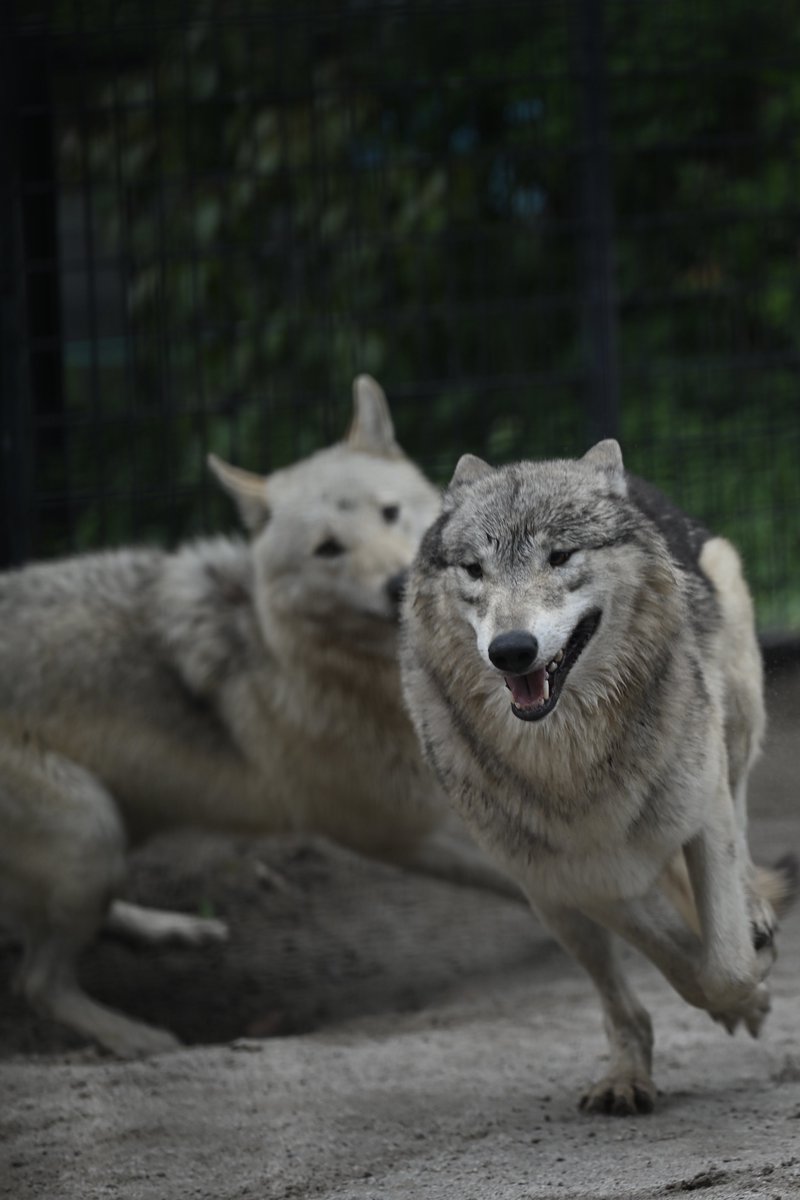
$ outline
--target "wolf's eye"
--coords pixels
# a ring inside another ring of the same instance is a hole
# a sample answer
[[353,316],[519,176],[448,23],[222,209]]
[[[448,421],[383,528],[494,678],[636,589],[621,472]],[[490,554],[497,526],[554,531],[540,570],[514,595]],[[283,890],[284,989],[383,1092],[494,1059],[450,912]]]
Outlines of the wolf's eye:
[[344,553],[344,547],[339,541],[332,537],[328,537],[315,548],[314,553],[317,556],[330,558],[338,556]]
[[480,564],[476,562],[470,562],[468,563],[462,563],[461,567],[471,579],[477,580],[483,578],[483,570]]
[[382,506],[381,513],[384,520],[387,524],[395,523],[399,517],[400,509],[399,505],[395,504]]
[[549,565],[552,567],[559,567],[565,565],[571,557],[574,551],[568,550],[552,550],[549,556]]

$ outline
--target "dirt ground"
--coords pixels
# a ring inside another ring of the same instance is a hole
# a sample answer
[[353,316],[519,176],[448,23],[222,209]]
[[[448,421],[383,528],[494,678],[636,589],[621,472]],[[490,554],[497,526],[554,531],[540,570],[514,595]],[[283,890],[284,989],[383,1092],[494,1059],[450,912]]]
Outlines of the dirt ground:
[[[659,1105],[654,1115],[632,1119],[584,1116],[575,1107],[582,1086],[601,1071],[604,1043],[597,1001],[587,980],[548,940],[521,904],[363,860],[322,841],[299,837],[252,841],[190,836],[154,843],[135,859],[129,896],[144,902],[223,916],[231,925],[230,943],[212,950],[145,950],[104,938],[85,958],[81,974],[95,996],[180,1034],[187,1049],[144,1062],[116,1063],[28,1012],[7,990],[17,951],[0,943],[0,1195],[19,1200],[161,1200],[307,1197],[466,1200],[542,1198],[659,1197],[701,1191],[704,1197],[795,1197],[800,1189],[800,910],[785,920],[773,982],[773,1010],[760,1040],[729,1035],[679,1000],[649,965],[630,955],[631,974],[654,1018]],[[800,845],[800,809],[795,800],[800,724],[800,672],[794,667],[770,678],[771,735],[752,788],[752,839],[756,855],[766,861]]]

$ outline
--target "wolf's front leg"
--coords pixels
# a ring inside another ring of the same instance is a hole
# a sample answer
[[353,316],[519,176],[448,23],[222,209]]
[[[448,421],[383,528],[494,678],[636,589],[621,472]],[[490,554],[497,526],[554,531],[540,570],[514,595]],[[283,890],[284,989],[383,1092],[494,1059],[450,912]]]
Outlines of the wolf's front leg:
[[533,900],[534,908],[561,944],[588,971],[600,996],[610,1053],[609,1069],[604,1076],[591,1086],[581,1098],[580,1107],[586,1111],[628,1115],[653,1111],[656,1090],[651,1077],[653,1035],[650,1017],[630,988],[620,969],[611,934],[575,909],[542,905]]
[[748,892],[748,880],[751,864],[735,820],[733,804],[726,786],[722,783],[708,813],[706,826],[684,849],[697,907],[703,946],[703,952],[699,978],[710,1012],[750,1014],[754,994],[772,966],[775,955],[771,937],[763,939],[756,949]]
[[648,894],[634,900],[603,903],[592,908],[592,915],[599,922],[625,939],[651,960],[686,1002],[705,1011],[732,1031],[741,1020],[752,1034],[756,1035],[769,1009],[769,994],[764,984],[754,980],[748,991],[734,998],[722,997],[706,991],[707,977],[705,973],[706,956],[703,940],[692,931],[660,889],[656,886]]

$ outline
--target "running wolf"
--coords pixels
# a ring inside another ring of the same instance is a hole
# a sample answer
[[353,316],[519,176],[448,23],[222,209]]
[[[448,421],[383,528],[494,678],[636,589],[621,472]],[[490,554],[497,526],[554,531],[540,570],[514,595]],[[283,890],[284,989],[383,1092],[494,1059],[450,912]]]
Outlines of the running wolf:
[[18,933],[25,948],[17,985],[37,1008],[124,1056],[174,1047],[172,1034],[142,1025],[91,1001],[75,979],[74,959],[102,924],[148,939],[200,940],[225,936],[221,923],[140,908],[117,901],[127,845],[167,826],[194,825],[257,833],[297,830],[320,832],[366,854],[414,861],[437,871],[436,833],[447,810],[422,757],[402,700],[397,657],[398,607],[404,574],[440,504],[440,495],[397,445],[386,399],[375,381],[363,375],[354,382],[354,420],[345,440],[265,479],[211,458],[211,470],[235,499],[252,539],[217,538],[187,544],[173,553],[127,549],[30,566],[0,576],[0,920]]
[[550,931],[588,972],[599,993],[610,1047],[610,1071],[581,1098],[584,1109],[628,1114],[653,1108],[651,1020],[620,971],[611,938],[617,933],[647,955],[688,1003],[703,1008],[732,1032],[741,1021],[755,1037],[770,1006],[764,978],[772,962],[776,917],[796,891],[796,861],[789,858],[769,872],[753,867],[746,840],[746,781],[764,732],[761,664],[749,595],[734,547],[679,511],[656,488],[625,472],[618,442],[606,439],[580,459],[524,463],[495,469],[470,454],[460,458],[441,513],[423,540],[404,598],[403,676],[405,693],[424,751],[449,797],[478,839],[517,881]]

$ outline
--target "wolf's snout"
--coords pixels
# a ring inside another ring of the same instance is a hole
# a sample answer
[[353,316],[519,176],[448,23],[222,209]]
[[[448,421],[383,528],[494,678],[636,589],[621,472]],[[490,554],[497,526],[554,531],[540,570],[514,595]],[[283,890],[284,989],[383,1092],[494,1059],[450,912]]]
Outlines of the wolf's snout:
[[523,675],[531,670],[538,654],[538,642],[534,636],[523,630],[514,630],[495,636],[488,648],[488,654],[492,664],[506,675]]
[[386,583],[386,591],[392,604],[399,607],[403,597],[407,581],[408,575],[407,570],[401,570],[390,577]]

